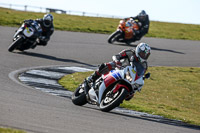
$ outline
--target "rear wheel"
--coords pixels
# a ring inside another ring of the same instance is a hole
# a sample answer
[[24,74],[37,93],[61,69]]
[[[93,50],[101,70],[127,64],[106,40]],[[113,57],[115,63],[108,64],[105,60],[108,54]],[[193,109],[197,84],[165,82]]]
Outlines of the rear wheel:
[[8,48],[8,51],[11,52],[15,49],[21,44],[24,39],[23,37],[21,37],[17,38]]
[[84,91],[84,87],[82,83],[77,89],[76,87],[76,89],[72,95],[72,102],[76,105],[82,106],[83,105],[87,103],[86,95]]
[[108,43],[112,43],[111,44],[117,40],[118,40],[122,33],[121,32],[117,30],[118,31],[113,32],[108,38]]
[[114,90],[107,91],[103,97],[99,107],[100,107],[100,110],[106,112],[107,112],[115,108],[116,107],[117,107],[122,103],[126,96],[127,96],[128,92],[125,88],[122,88],[117,91],[117,92],[113,94],[112,91]]

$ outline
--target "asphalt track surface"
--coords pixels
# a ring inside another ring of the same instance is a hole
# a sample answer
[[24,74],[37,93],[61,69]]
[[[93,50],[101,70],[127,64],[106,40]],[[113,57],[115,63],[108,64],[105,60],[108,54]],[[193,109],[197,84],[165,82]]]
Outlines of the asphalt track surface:
[[[70,99],[68,99],[48,94],[24,85],[18,84],[9,78],[9,73],[18,70],[23,70],[27,68],[45,66],[76,66],[87,67],[96,66],[101,63],[111,61],[111,56],[119,52],[123,49],[130,48],[136,48],[134,43],[130,46],[119,44],[111,45],[106,42],[108,35],[100,34],[94,34],[73,32],[55,31],[47,47],[37,47],[33,50],[29,50],[23,53],[18,52],[10,53],[6,50],[12,41],[12,37],[16,28],[6,27],[0,27],[0,77],[0,126],[17,128],[31,132],[46,133],[44,132],[57,133],[75,133],[79,132],[86,133],[90,133],[94,132],[99,133],[137,132],[140,133],[188,133],[199,133],[200,129],[192,126],[183,126],[168,122],[159,122],[141,117],[125,115],[113,112],[107,113],[99,111],[97,108],[90,106],[85,106],[81,107],[73,105]],[[149,43],[152,48],[152,53],[149,62],[149,66],[183,66],[200,67],[200,42],[198,41],[174,40],[166,39],[144,38],[141,41]]]

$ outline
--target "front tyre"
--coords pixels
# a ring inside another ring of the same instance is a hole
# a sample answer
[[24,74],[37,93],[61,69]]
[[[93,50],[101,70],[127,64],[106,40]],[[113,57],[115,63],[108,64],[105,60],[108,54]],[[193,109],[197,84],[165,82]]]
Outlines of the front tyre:
[[83,105],[87,103],[86,95],[84,91],[84,87],[85,86],[81,85],[77,88],[76,89],[72,95],[72,102],[76,105],[82,106]]
[[24,39],[23,37],[21,37],[17,38],[8,48],[8,51],[11,52],[15,49],[21,44]]
[[122,103],[126,96],[127,96],[128,92],[125,88],[120,88],[122,89],[119,89],[116,93],[112,94],[112,90],[107,92],[106,93],[103,97],[99,107],[101,111],[107,112],[115,108],[116,107],[117,107]]
[[114,32],[108,37],[108,43],[112,44],[114,42],[117,40],[118,40],[122,33],[120,33],[122,32],[118,30]]

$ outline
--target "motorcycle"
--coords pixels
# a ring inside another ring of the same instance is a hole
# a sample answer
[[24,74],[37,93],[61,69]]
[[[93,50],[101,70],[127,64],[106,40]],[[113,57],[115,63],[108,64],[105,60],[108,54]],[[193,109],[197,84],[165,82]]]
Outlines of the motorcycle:
[[8,48],[8,51],[11,52],[16,49],[17,50],[23,51],[28,49],[31,48],[35,48],[37,43],[38,41],[39,43],[39,37],[41,36],[42,30],[42,29],[39,23],[38,23],[34,20],[26,20],[16,32],[13,37],[13,41]]
[[[81,106],[86,104],[87,103],[95,105],[97,105],[101,111],[108,112],[116,107],[117,107],[125,100],[131,100],[128,98],[136,92],[137,91],[141,92],[140,91],[142,87],[144,84],[144,79],[148,78],[150,77],[150,73],[144,74],[146,75],[142,74],[141,73],[144,73],[144,70],[138,70],[134,67],[130,66],[127,66],[122,69],[118,69],[112,70],[108,73],[103,75],[93,83],[86,83],[87,81],[86,80],[81,84],[76,89],[72,95],[72,102],[76,105],[77,105]],[[138,73],[140,71],[140,74]]]
[[129,20],[124,21],[126,20],[120,20],[119,24],[116,31],[111,34],[108,38],[108,43],[112,43],[111,44],[115,42],[115,41],[120,42],[124,42],[128,44],[130,44],[130,42],[134,42],[135,34],[134,35],[135,31],[138,31],[141,24],[137,22],[132,19],[127,19]]

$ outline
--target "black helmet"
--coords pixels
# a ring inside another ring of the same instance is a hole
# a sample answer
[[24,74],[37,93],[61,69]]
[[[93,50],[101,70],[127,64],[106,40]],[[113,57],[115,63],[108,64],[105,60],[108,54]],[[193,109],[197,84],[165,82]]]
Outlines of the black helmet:
[[45,14],[43,18],[43,23],[45,27],[50,27],[53,21],[53,15],[51,14]]
[[139,22],[140,21],[145,21],[147,15],[145,11],[143,9],[138,15]]

